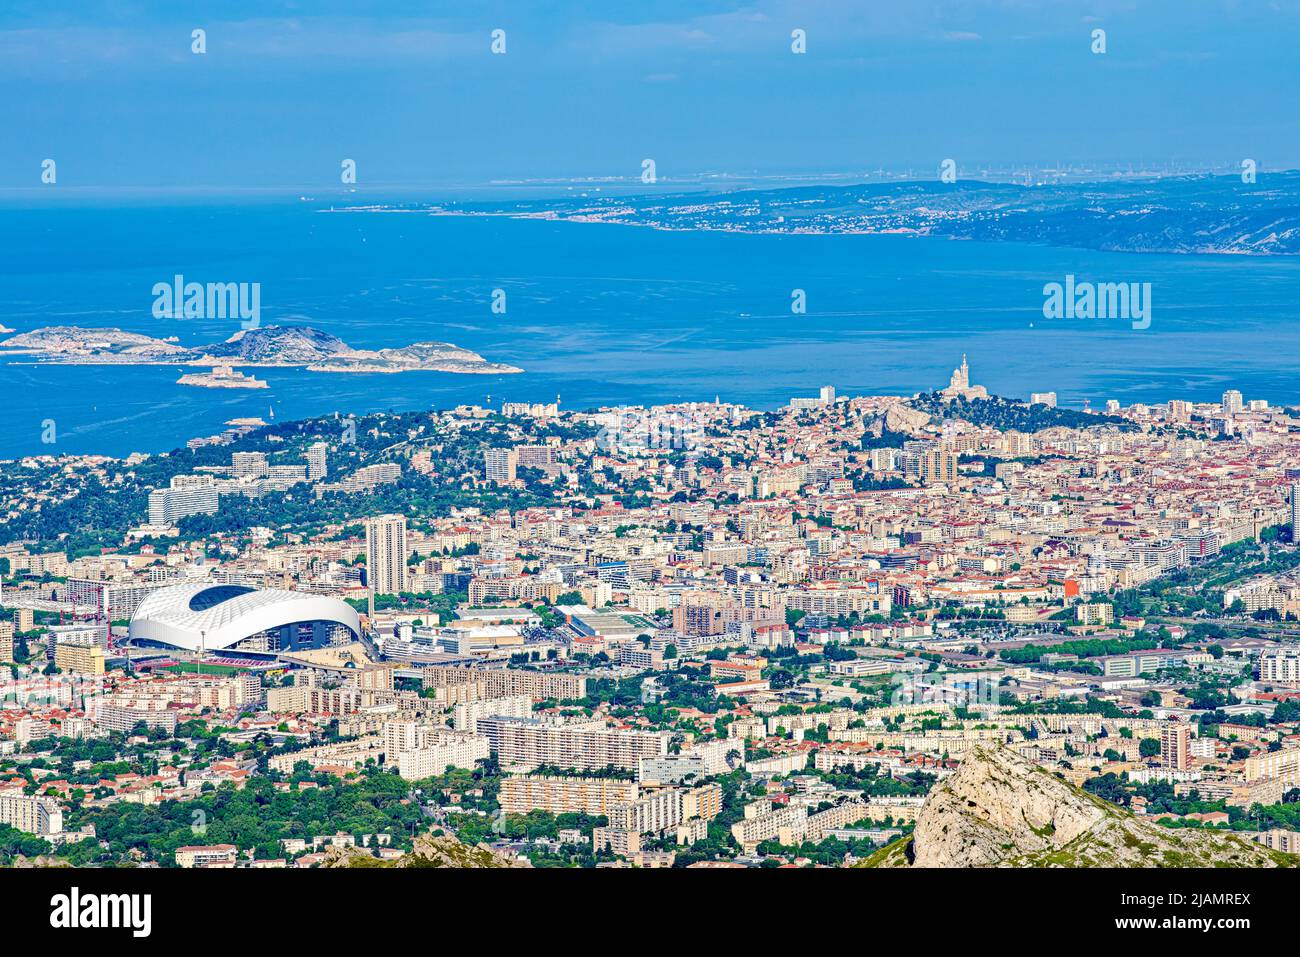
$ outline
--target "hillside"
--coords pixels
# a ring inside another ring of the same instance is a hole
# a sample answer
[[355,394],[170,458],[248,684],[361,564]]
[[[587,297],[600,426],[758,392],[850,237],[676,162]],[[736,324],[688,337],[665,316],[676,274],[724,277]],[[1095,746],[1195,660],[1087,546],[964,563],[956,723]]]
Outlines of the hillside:
[[1300,857],[1272,851],[1243,837],[1220,831],[1168,829],[1101,800],[1005,748],[979,745],[966,756],[959,771],[933,789],[920,812],[913,835],[883,848],[860,866],[961,868],[974,867],[1292,867],[1300,865]]
[[969,400],[962,398],[947,400],[938,393],[920,394],[908,401],[911,409],[939,418],[959,419],[981,427],[991,427],[1001,431],[1015,431],[1033,433],[1055,428],[1079,429],[1100,426],[1112,426],[1129,432],[1137,428],[1133,423],[1119,416],[1087,412],[1038,404],[1031,404],[997,396],[984,399]]

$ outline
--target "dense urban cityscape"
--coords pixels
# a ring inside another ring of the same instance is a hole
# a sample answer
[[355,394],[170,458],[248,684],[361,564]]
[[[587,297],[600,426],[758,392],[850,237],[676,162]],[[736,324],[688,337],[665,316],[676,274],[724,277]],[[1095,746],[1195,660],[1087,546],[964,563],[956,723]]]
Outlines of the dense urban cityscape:
[[[929,832],[956,796],[992,786],[998,775],[1049,775],[1058,799],[1169,842],[1165,864],[1289,865],[1300,846],[1300,522],[1300,412],[1226,391],[1220,401],[1063,410],[1049,391],[1022,402],[989,395],[963,357],[944,388],[913,396],[839,396],[832,385],[766,413],[721,401],[570,412],[557,400],[273,423],[244,419],[167,455],[26,457],[0,468],[0,657],[6,676],[0,722],[0,863],[210,869],[455,865],[494,867],[761,867],[1117,863],[1053,836],[1061,813],[997,846],[955,845]],[[1008,797],[980,791],[983,815]]]
[[[21,943],[59,949],[240,947],[313,936],[336,950],[431,944],[458,930],[507,949],[538,949],[552,936],[728,951],[756,944],[786,954],[868,946],[878,928],[950,944],[996,928],[1040,947],[1110,935],[1286,933],[1300,845],[1300,127],[1293,118],[1300,0],[844,4],[777,0],[457,4],[441,0],[92,3],[0,5],[0,395],[0,894]],[[796,909],[755,911],[760,894]]]

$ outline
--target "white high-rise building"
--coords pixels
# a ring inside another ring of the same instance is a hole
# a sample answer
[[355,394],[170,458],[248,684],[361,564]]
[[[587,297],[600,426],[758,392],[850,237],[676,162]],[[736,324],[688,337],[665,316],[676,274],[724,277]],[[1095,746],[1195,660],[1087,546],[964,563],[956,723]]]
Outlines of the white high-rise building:
[[1300,529],[1300,483],[1292,483],[1290,490],[1290,515],[1292,542],[1300,540],[1300,535],[1297,534],[1297,530]]
[[1190,726],[1181,724],[1166,724],[1161,727],[1160,735],[1161,753],[1161,762],[1164,767],[1180,770],[1186,770],[1191,767]]
[[366,544],[367,576],[369,584],[375,594],[397,594],[408,590],[407,564],[406,519],[400,515],[386,515],[366,520]]
[[476,722],[477,734],[486,735],[502,766],[546,764],[582,770],[598,770],[608,766],[635,770],[642,758],[662,757],[668,753],[668,736],[659,732],[610,730],[586,725],[551,726],[536,720],[501,717],[479,717]]
[[516,479],[518,458],[514,448],[490,448],[485,451],[485,475],[487,480],[502,484],[512,482]]
[[269,467],[266,454],[262,452],[234,452],[232,456],[232,471],[236,478],[250,477],[255,478],[267,475]]
[[1223,393],[1222,400],[1222,407],[1225,414],[1232,415],[1242,412],[1244,405],[1243,397],[1241,392],[1237,390],[1228,390]]
[[327,445],[323,442],[318,442],[308,447],[305,454],[307,462],[307,480],[312,483],[326,477],[328,471],[327,460]]
[[1300,649],[1290,647],[1281,649],[1264,651],[1259,658],[1258,675],[1261,682],[1291,685],[1300,684]]
[[453,715],[454,726],[457,730],[472,733],[478,733],[477,723],[480,718],[497,717],[531,718],[533,698],[527,695],[505,697],[485,699],[459,703],[454,706]]
[[168,489],[153,489],[149,494],[148,505],[149,524],[168,525],[181,518],[199,514],[213,514],[219,510],[219,492],[211,475],[195,476],[174,476]]
[[63,832],[63,821],[61,808],[57,801],[48,797],[8,793],[0,795],[0,824],[6,824],[22,832],[40,835],[57,834]]

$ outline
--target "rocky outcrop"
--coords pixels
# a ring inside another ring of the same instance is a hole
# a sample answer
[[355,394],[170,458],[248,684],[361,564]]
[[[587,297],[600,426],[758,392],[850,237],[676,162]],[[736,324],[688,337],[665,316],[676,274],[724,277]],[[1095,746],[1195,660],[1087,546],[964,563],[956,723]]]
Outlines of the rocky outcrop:
[[391,860],[382,860],[373,856],[367,851],[356,848],[332,848],[319,866],[327,868],[351,867],[418,868],[528,868],[531,864],[500,854],[484,844],[471,846],[448,834],[422,834],[415,839],[412,852]]
[[1287,867],[1300,865],[1300,857],[1279,853],[1231,833],[1205,830],[1171,829],[1133,815],[1055,776],[1049,771],[1002,747],[981,745],[969,751],[959,771],[933,789],[918,816],[913,835],[878,851],[863,866],[964,868],[975,867]]
[[239,330],[221,343],[185,348],[175,344],[174,339],[159,339],[115,329],[86,329],[68,326],[46,327],[0,341],[0,355],[32,355],[45,362],[66,364],[197,365],[242,367],[301,367],[320,372],[377,372],[432,371],[474,374],[509,374],[523,372],[518,367],[486,361],[481,355],[447,342],[421,342],[402,347],[373,350],[356,349],[334,335],[306,326],[271,326]]
[[884,428],[892,432],[914,434],[920,433],[932,418],[928,413],[913,408],[901,402],[897,402],[890,405],[885,411],[882,418]]
[[202,347],[205,355],[238,364],[249,363],[276,363],[304,365],[337,357],[355,356],[358,352],[338,337],[310,327],[265,326],[236,332],[223,342]]
[[69,868],[73,866],[69,861],[48,855],[40,855],[29,858],[22,855],[17,855],[9,866],[20,869],[41,868]]

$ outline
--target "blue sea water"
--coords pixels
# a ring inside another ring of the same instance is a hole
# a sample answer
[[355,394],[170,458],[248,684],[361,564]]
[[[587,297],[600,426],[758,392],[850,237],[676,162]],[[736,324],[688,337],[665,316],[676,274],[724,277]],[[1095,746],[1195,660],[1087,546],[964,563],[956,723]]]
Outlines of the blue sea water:
[[[310,323],[356,346],[376,348],[443,339],[526,370],[522,375],[328,374],[286,369],[255,370],[269,390],[208,390],[176,385],[177,367],[40,366],[25,359],[0,360],[0,458],[56,452],[126,453],[172,449],[239,416],[294,418],[340,412],[447,407],[463,402],[560,400],[565,408],[714,398],[768,408],[831,383],[843,394],[905,394],[941,386],[966,352],[974,381],[1008,397],[1055,390],[1062,404],[1217,399],[1227,387],[1276,403],[1300,402],[1300,262],[1294,259],[1133,254],[896,236],[757,236],[716,232],[670,232],[623,226],[386,212],[328,212],[330,202],[275,199],[19,202],[0,204],[0,324],[22,331],[55,324],[120,328],[195,344],[224,340],[239,328],[237,321],[155,319],[151,287],[180,273],[189,281],[261,282],[262,323]],[[1152,325],[1143,332],[1121,320],[1043,319],[1043,285],[1069,274],[1085,281],[1152,283]],[[808,314],[790,314],[791,290],[806,290]],[[490,310],[494,287],[508,294],[504,316]],[[43,421],[53,419],[58,442],[42,444]]]

